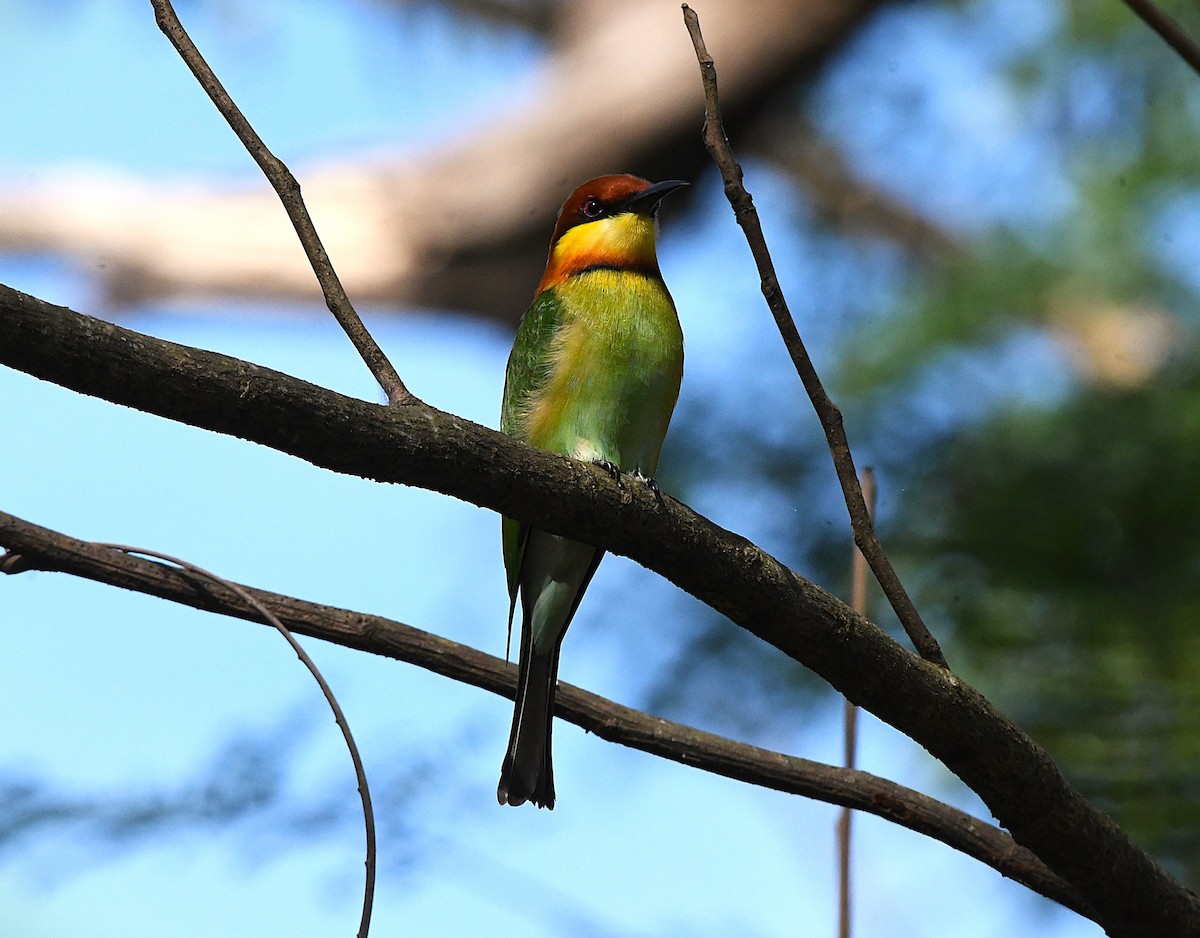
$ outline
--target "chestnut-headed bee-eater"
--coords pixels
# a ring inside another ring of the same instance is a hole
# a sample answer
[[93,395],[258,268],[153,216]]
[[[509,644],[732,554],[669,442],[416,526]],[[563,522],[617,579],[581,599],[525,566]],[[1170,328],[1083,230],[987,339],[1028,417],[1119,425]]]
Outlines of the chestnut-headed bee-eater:
[[[507,367],[501,415],[501,431],[537,447],[603,465],[614,477],[619,470],[652,480],[679,391],[683,364],[683,339],[675,308],[660,273],[656,255],[657,210],[662,197],[688,183],[680,181],[649,182],[633,175],[607,175],[580,185],[561,208],[551,241],[548,262],[531,304],[521,321]],[[604,551],[503,518],[503,550],[510,599],[509,630],[519,593],[522,607],[519,676],[511,733],[497,792],[501,804],[519,805],[527,801],[552,809],[555,801],[551,755],[551,728],[561,641]]]

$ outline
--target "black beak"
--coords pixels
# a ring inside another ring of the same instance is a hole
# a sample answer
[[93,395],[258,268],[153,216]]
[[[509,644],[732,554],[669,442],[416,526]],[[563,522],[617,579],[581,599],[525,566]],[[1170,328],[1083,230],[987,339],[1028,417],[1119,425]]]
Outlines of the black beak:
[[621,204],[617,212],[636,212],[644,214],[654,214],[660,201],[669,193],[689,185],[687,181],[677,180],[668,180],[653,184],[642,192],[631,197]]

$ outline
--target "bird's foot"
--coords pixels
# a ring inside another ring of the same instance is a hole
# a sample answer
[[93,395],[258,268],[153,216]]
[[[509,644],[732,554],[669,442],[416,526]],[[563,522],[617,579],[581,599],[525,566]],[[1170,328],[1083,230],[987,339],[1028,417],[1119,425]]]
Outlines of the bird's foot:
[[664,496],[661,487],[654,478],[643,475],[640,471],[635,471],[631,474],[648,487],[653,494],[659,507],[665,508]]
[[593,464],[604,471],[616,484],[619,488],[623,488],[623,472],[616,464],[608,460],[601,459],[593,460]]
[[624,490],[624,477],[628,475],[647,486],[653,494],[659,507],[665,507],[664,495],[660,486],[654,478],[644,475],[638,469],[627,473],[614,463],[608,460],[599,459],[592,462],[611,477],[618,487]]

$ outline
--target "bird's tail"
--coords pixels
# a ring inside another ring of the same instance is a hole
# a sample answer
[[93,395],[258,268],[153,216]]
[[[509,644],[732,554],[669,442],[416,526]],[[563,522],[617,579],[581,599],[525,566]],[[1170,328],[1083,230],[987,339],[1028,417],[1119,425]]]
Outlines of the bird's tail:
[[529,800],[541,807],[553,808],[555,800],[551,751],[551,730],[561,642],[604,552],[593,547],[535,530],[531,533],[522,564],[521,583],[522,628],[517,691],[509,743],[503,764],[497,794],[500,804],[519,805]]
[[559,655],[560,642],[555,642],[551,649],[537,649],[532,641],[532,629],[526,628],[520,661],[516,702],[508,747],[502,766],[497,796],[500,803],[516,806],[530,800],[540,807],[553,808],[555,800],[551,754],[551,733]]

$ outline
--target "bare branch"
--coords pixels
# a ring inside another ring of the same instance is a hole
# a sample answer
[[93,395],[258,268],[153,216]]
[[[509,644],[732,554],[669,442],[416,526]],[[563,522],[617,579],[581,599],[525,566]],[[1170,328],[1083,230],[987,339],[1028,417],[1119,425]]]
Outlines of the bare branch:
[[1176,51],[1181,58],[1195,71],[1200,75],[1200,46],[1182,28],[1174,19],[1151,0],[1124,0],[1127,6]]
[[[1033,890],[1090,918],[1094,914],[1080,895],[1000,829],[923,794],[868,773],[839,768],[754,747],[632,709],[564,683],[558,691],[557,715],[602,738],[739,781],[867,812],[933,838],[980,861]],[[63,572],[229,616],[261,622],[260,608],[273,610],[294,632],[397,659],[510,698],[515,692],[516,668],[501,659],[391,620],[307,602],[231,583],[198,579],[191,565],[179,570],[131,556],[109,545],[80,541],[0,512],[0,544],[11,553],[0,557],[0,573],[39,569]]]
[[387,396],[391,404],[412,404],[417,400],[407,389],[385,354],[365,327],[349,299],[321,241],[304,202],[299,184],[288,168],[267,147],[237,106],[206,62],[178,19],[169,0],[151,0],[157,23],[275,190],[293,226],[321,288],[326,304]]
[[783,295],[752,199],[742,182],[742,171],[735,159],[725,134],[717,94],[717,79],[713,60],[706,50],[696,14],[685,3],[682,8],[700,66],[706,101],[704,132],[705,144],[722,174],[726,195],[744,232],[760,274],[762,291],[798,374],[823,427],[850,517],[854,538],[918,652],[927,660],[948,669],[948,665],[937,641],[929,631],[891,564],[877,537],[858,479],[840,411],[827,394],[803,343]]
[[530,447],[465,419],[422,404],[397,408],[370,404],[225,355],[167,342],[61,308],[0,285],[0,363],[62,386],[188,424],[254,441],[330,470],[418,486],[472,502],[549,531],[633,558],[821,676],[846,697],[924,746],[981,797],[1000,824],[1080,893],[1112,935],[1200,935],[1200,898],[1182,886],[1068,783],[1049,755],[974,689],[946,670],[916,657],[837,599],[744,539],[715,525],[668,496],[660,502],[646,486],[619,486],[596,467]]
[[[845,807],[840,814],[837,830],[839,881],[838,915],[839,919],[839,938],[851,938],[851,847],[852,811]],[[857,614],[867,618],[867,566],[861,551],[855,546],[851,556],[851,606]],[[844,703],[843,715],[844,719],[844,766],[849,769],[855,769],[857,754],[858,708],[847,699]],[[861,485],[869,514],[874,515],[876,487],[874,469],[869,466],[863,469]]]

